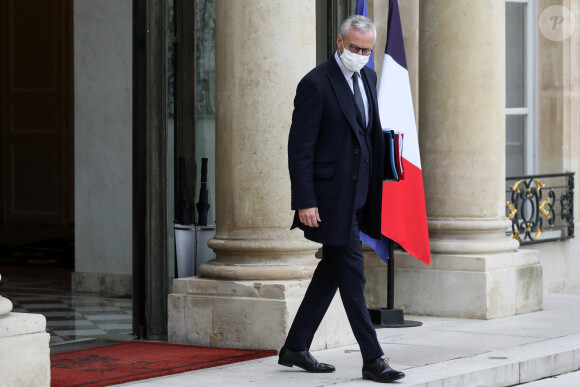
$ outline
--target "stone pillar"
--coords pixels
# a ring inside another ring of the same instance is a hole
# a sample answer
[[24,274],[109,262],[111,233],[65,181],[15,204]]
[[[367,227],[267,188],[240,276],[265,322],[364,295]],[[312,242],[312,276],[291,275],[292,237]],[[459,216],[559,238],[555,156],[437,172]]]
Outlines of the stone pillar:
[[0,295],[0,378],[2,385],[11,386],[50,386],[50,359],[49,344],[50,336],[45,330],[47,321],[43,315],[37,314],[12,313],[12,303]]
[[[173,342],[220,346],[247,347],[278,349],[283,342],[318,260],[314,256],[320,245],[304,239],[300,230],[290,231],[293,213],[290,209],[290,185],[287,166],[287,144],[296,87],[300,79],[315,66],[315,5],[313,1],[260,0],[252,1],[218,0],[216,14],[216,234],[208,244],[216,253],[216,259],[200,266],[201,278],[176,279],[169,303],[169,340]],[[335,300],[313,343],[313,349],[346,344],[354,341],[341,305]]]
[[291,232],[290,187],[287,165],[287,143],[295,89],[298,82],[315,64],[315,31],[314,6],[303,1],[304,5],[292,4],[285,1],[260,1],[244,2],[223,0],[217,2],[216,17],[216,235],[208,244],[216,253],[217,259],[200,268],[202,277],[233,279],[286,279],[309,278],[317,261],[312,257],[319,246],[304,239],[300,232]]
[[401,253],[398,260],[395,303],[410,313],[458,317],[493,318],[542,309],[542,273],[537,252],[518,250],[518,241],[506,237],[505,231],[510,227],[505,215],[505,2],[467,2],[460,0],[431,0],[420,3],[419,104],[420,144],[432,256],[430,268]]

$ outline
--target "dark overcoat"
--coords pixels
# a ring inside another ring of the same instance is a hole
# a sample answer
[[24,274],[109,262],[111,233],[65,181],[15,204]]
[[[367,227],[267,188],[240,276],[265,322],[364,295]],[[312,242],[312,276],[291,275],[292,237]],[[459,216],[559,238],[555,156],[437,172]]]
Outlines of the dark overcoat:
[[[292,228],[298,227],[303,230],[306,238],[319,243],[333,245],[344,245],[348,242],[351,231],[357,181],[361,158],[361,144],[357,135],[357,124],[353,94],[333,54],[329,59],[309,72],[298,84],[294,104],[288,147],[288,156],[291,185],[291,209],[296,210]],[[359,229],[375,239],[380,239],[384,142],[378,111],[376,87],[377,77],[374,71],[365,66],[361,71],[369,97],[369,108],[374,109],[367,132],[371,139],[371,155],[372,159],[369,188],[366,204],[359,217]],[[299,221],[297,209],[318,207],[321,220],[318,228],[306,226]]]

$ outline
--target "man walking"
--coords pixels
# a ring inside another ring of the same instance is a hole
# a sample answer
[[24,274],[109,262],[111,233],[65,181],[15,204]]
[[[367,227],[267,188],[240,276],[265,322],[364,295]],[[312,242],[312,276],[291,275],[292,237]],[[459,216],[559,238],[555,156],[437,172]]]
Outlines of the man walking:
[[377,105],[376,73],[366,67],[376,36],[376,29],[372,21],[364,16],[356,15],[345,20],[337,37],[337,50],[328,60],[311,71],[298,83],[288,145],[289,167],[292,191],[292,209],[296,211],[292,228],[297,227],[303,230],[306,238],[323,244],[323,255],[292,325],[285,343],[279,354],[279,364],[291,367],[295,365],[310,372],[331,372],[336,369],[331,365],[317,362],[308,351],[315,333],[338,288],[352,329],[360,347],[363,360],[362,378],[382,382],[388,382],[404,378],[404,373],[392,369],[385,360],[367,309],[364,294],[365,278],[359,230],[380,240],[384,144]]

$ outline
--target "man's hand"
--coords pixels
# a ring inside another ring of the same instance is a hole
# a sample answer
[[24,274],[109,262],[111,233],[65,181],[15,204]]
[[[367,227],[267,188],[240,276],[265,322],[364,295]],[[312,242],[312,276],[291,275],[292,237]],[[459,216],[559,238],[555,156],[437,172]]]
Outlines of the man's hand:
[[303,209],[299,209],[298,211],[300,222],[309,227],[319,227],[319,222],[321,222],[317,207],[312,207],[314,208]]

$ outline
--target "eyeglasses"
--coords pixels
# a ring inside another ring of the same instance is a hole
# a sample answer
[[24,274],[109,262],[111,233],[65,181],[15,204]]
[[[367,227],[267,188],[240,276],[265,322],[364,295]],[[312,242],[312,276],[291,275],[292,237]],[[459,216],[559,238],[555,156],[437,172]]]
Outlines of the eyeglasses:
[[355,45],[349,44],[347,46],[349,51],[352,53],[358,54],[359,51],[362,51],[362,55],[367,56],[369,56],[372,52],[372,48],[361,48]]

